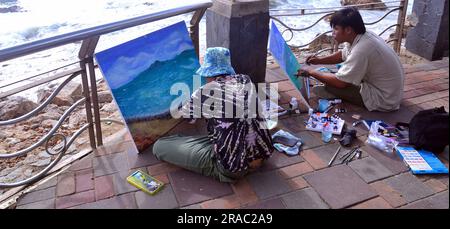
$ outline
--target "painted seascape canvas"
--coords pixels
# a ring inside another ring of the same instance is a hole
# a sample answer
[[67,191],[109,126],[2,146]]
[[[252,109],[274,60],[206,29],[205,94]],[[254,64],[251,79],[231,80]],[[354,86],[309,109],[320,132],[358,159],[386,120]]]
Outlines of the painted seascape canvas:
[[279,65],[289,78],[291,81],[299,91],[302,89],[302,81],[298,80],[295,75],[300,67],[300,65],[292,51],[287,44],[273,21],[272,21],[269,38],[269,50],[276,60]]
[[184,21],[175,24],[95,54],[98,64],[125,121],[139,152],[145,151],[159,138],[175,126],[181,120],[171,118],[170,107],[173,101],[179,97],[178,95],[171,95],[170,90],[175,83],[183,83],[189,86],[191,93],[193,89],[193,81],[195,72],[200,66],[193,44]]

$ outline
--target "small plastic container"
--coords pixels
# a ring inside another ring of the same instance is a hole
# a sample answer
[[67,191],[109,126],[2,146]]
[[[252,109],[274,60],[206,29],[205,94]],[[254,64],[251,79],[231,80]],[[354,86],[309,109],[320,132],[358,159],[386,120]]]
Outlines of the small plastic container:
[[326,122],[323,127],[322,132],[322,141],[326,143],[330,142],[332,137],[333,132],[331,126],[328,122]]
[[319,99],[318,104],[319,102],[318,107],[318,111],[321,113],[325,112],[330,105],[330,102],[328,100],[324,99]]

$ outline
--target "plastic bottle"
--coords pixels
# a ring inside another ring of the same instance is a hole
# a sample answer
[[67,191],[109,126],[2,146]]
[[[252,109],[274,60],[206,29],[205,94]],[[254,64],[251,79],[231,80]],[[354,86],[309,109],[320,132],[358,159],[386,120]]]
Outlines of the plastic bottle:
[[332,131],[331,124],[330,126],[328,122],[326,122],[323,127],[322,132],[322,138],[323,142],[327,143],[331,141],[333,131],[332,133]]

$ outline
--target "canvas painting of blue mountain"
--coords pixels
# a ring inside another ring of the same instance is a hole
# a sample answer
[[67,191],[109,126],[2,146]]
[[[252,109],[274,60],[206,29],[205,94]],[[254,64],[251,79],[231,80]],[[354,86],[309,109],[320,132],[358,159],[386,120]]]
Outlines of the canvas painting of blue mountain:
[[175,83],[184,83],[190,87],[190,93],[193,89],[193,77],[196,71],[200,66],[193,44],[184,21],[178,23],[119,45],[97,53],[95,56],[100,68],[131,134],[139,152],[145,151],[154,142],[177,124],[179,120],[171,118],[170,107],[173,102],[179,95],[171,95],[170,90]]

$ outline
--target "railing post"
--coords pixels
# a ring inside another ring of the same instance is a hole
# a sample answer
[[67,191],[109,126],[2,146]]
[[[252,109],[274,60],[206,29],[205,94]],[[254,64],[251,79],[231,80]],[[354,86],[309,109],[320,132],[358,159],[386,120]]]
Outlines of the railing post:
[[398,24],[397,28],[396,28],[394,46],[394,50],[398,53],[396,54],[400,54],[402,40],[404,27],[408,5],[408,0],[401,0],[400,5],[400,10],[398,14],[397,24]]
[[201,9],[196,11],[195,12],[190,22],[189,32],[192,40],[198,57],[200,57],[199,44],[199,24],[202,18],[206,11],[206,8]]
[[[89,124],[89,135],[91,147],[95,149],[97,145],[96,143],[95,136],[97,136],[97,141],[98,145],[102,145],[102,139],[100,118],[99,111],[97,91],[95,75],[93,61],[93,55],[100,36],[96,36],[88,39],[83,40],[78,56],[80,60],[80,66],[82,70],[82,76],[83,92],[86,99],[86,114],[87,120]],[[86,65],[88,68],[92,94],[90,94]],[[91,97],[93,104],[94,110],[95,122],[93,121],[91,105]],[[96,130],[94,133],[94,124]]]
[[94,114],[94,121],[96,137],[97,142],[97,146],[99,146],[103,145],[101,125],[99,108],[98,97],[97,89],[95,72],[94,67],[93,57],[92,56],[87,58],[87,63],[89,74],[91,90],[92,102]]
[[86,62],[84,59],[80,61],[80,67],[82,70],[81,74],[82,80],[83,90],[83,94],[86,100],[85,102],[86,114],[87,121],[89,125],[89,136],[91,148],[94,149],[96,148],[95,135],[93,125],[90,94],[89,89],[86,67]]

